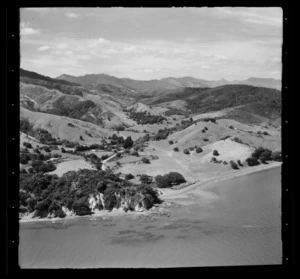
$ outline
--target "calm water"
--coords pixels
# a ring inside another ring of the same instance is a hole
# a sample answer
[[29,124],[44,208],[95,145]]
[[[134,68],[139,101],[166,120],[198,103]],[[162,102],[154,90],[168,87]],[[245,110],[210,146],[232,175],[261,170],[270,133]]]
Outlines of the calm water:
[[242,265],[281,264],[281,210],[280,206],[281,194],[281,167],[253,174],[216,184],[210,190],[214,198],[208,203],[196,197],[197,204],[189,205],[173,209],[171,217],[163,220],[140,220],[134,217],[112,217],[104,219],[90,220],[92,217],[83,217],[76,220],[66,220],[53,222],[44,222],[21,224],[20,231],[19,261],[22,268],[55,268],[62,267],[77,268],[100,267],[154,267]]

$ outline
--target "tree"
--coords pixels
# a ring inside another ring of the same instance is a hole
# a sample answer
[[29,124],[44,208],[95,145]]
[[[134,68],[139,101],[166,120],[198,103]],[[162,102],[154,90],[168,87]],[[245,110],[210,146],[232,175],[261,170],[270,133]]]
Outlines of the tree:
[[61,152],[64,153],[66,153],[66,150],[63,148],[61,148]]
[[270,150],[266,149],[259,155],[259,157],[260,161],[265,164],[267,160],[268,161],[272,159],[271,158],[272,152]]
[[235,169],[239,169],[237,164],[232,160],[229,162],[232,168]]
[[166,188],[183,183],[187,182],[186,181],[182,175],[180,173],[176,172],[171,172],[162,176],[161,175],[157,175],[155,178],[156,183],[159,188]]
[[142,174],[140,178],[140,181],[143,183],[148,184],[152,182],[152,178],[149,176],[145,174]]
[[169,140],[168,143],[171,145],[174,143],[173,140]]
[[190,154],[189,150],[188,149],[184,149],[183,153],[186,154]]
[[177,152],[179,151],[178,147],[174,147],[173,149],[176,153]]
[[150,164],[150,162],[148,158],[144,157],[143,157],[141,161],[145,164]]
[[282,161],[282,157],[281,152],[277,151],[276,152],[272,152],[271,159],[275,161]]
[[213,153],[214,156],[219,156],[220,155],[217,150],[214,150]]
[[127,137],[124,142],[123,144],[123,148],[126,149],[128,149],[132,147],[133,145],[133,139],[132,141],[131,137]]
[[125,174],[125,179],[128,180],[132,179],[135,177],[130,173],[126,175]]
[[197,147],[196,149],[196,153],[200,153],[204,151],[203,150],[201,147]]
[[240,160],[237,160],[238,165],[242,167],[243,165]]
[[246,159],[247,164],[250,166],[255,166],[260,164],[257,158],[255,157],[250,157]]

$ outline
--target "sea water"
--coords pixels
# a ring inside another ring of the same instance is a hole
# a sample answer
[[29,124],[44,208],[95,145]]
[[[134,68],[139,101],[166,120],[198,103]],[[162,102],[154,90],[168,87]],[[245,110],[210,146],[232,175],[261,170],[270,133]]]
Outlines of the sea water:
[[19,265],[23,268],[85,268],[118,267],[173,267],[247,265],[281,264],[282,245],[281,240],[281,167],[276,168],[239,177],[232,180],[216,183],[206,189],[214,198],[208,203],[200,197],[195,196],[193,204],[172,209],[170,218],[144,220],[133,216],[119,216],[102,218],[98,217],[80,217],[72,220],[50,221],[20,224]]

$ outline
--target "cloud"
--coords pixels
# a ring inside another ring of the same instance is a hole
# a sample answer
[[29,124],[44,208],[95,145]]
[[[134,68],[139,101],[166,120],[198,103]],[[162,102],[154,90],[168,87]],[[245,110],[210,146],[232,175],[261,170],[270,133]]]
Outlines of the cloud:
[[21,21],[20,28],[20,32],[21,36],[25,36],[39,34],[40,32],[39,30],[31,28],[28,23],[22,22]]
[[65,14],[68,18],[73,19],[74,18],[78,18],[79,17],[76,13],[70,12],[66,12]]
[[39,51],[43,51],[51,49],[50,48],[50,46],[46,45],[47,46],[42,46],[36,49]]

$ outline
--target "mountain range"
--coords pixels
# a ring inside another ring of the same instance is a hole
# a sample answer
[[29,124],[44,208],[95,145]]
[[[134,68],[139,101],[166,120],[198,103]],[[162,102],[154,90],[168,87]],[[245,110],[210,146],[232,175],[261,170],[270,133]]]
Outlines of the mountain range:
[[281,91],[281,80],[274,79],[270,78],[261,78],[251,77],[245,80],[228,81],[224,79],[213,81],[203,79],[199,79],[192,77],[185,77],[177,78],[171,77],[159,79],[149,80],[135,80],[127,78],[119,78],[112,76],[104,74],[90,74],[76,77],[64,74],[55,79],[61,80],[70,81],[69,82],[81,84],[83,86],[96,86],[100,84],[107,84],[117,86],[125,87],[132,90],[138,90],[145,93],[152,93],[179,88],[188,87],[214,87],[231,84],[240,84],[264,87],[277,89]]

